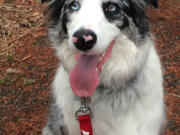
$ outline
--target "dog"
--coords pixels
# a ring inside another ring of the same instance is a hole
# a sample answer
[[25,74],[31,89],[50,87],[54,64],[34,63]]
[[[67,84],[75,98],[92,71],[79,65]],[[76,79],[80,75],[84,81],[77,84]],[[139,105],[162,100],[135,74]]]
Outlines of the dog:
[[[47,123],[42,132],[43,135],[80,135],[89,134],[88,132],[80,130],[79,122],[75,119],[75,114],[81,106],[81,98],[89,98],[88,106],[91,110],[93,117],[91,120],[94,135],[159,135],[163,133],[163,129],[166,117],[165,112],[164,96],[163,91],[163,80],[160,61],[154,46],[154,38],[151,32],[146,13],[149,6],[158,8],[158,0],[50,0],[48,13],[51,23],[49,30],[49,36],[53,46],[60,60],[60,64],[57,70],[52,86],[52,93],[54,101],[51,106],[51,112]],[[41,1],[46,3],[46,0]]]

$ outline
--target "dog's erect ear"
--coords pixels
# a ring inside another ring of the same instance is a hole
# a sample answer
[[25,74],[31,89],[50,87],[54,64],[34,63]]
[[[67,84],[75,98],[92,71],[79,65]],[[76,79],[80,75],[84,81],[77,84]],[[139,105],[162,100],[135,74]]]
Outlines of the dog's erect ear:
[[158,0],[146,0],[144,1],[148,4],[152,4],[155,8],[158,8]]
[[51,20],[52,21],[57,21],[61,15],[62,10],[65,4],[65,2],[68,0],[41,0],[42,3],[48,2],[48,5],[46,10],[47,16],[47,18]]
[[56,20],[57,19],[60,17],[62,9],[66,0],[53,0],[49,6],[50,9],[52,9],[51,15],[50,15],[52,19]]

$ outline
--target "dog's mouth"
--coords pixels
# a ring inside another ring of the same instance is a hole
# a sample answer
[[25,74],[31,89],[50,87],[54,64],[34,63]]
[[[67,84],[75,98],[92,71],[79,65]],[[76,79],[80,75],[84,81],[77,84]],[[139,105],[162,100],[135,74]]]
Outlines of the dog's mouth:
[[101,72],[102,67],[105,63],[110,57],[112,50],[113,47],[115,43],[115,40],[113,40],[110,44],[109,46],[104,53],[97,55],[89,55],[83,54],[76,57],[77,62],[73,68],[70,73],[70,84],[73,91],[77,96],[82,97],[90,97],[95,91],[98,85],[99,79],[99,75]]

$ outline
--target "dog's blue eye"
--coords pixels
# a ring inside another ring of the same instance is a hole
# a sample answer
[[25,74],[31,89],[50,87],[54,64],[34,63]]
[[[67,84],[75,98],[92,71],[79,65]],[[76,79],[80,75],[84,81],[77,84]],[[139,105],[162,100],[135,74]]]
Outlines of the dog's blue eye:
[[80,6],[78,2],[77,1],[73,1],[70,5],[69,7],[72,11],[76,11],[79,10]]

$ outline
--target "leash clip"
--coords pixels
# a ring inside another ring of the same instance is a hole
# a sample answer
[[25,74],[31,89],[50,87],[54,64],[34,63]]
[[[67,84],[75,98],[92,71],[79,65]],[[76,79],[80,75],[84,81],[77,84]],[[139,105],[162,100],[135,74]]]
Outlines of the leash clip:
[[77,118],[80,116],[86,115],[90,115],[91,118],[93,118],[93,115],[91,109],[88,107],[86,101],[87,103],[87,99],[88,101],[91,99],[85,98],[81,98],[81,105],[82,105],[80,109],[75,113],[76,120],[80,120]]

